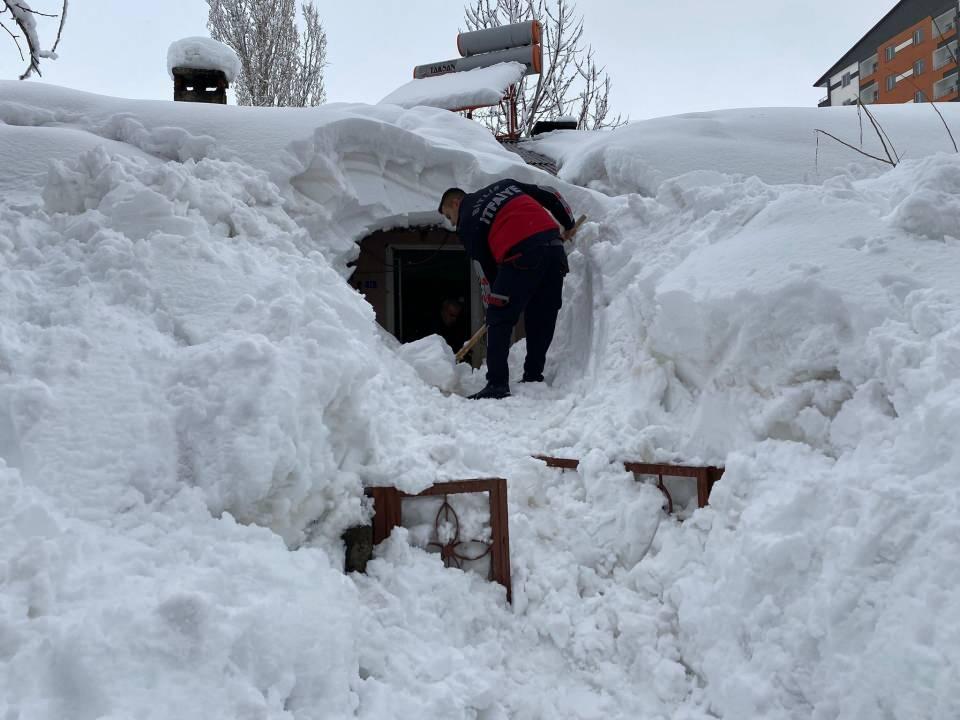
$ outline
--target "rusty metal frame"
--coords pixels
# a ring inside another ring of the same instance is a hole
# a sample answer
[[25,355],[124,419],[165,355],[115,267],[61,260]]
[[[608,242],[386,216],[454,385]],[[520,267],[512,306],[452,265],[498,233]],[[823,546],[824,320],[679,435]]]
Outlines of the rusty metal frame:
[[[435,527],[439,526],[442,516],[448,517],[451,512],[456,522],[457,531],[454,538],[447,543],[429,543],[440,548],[440,553],[445,565],[461,567],[463,561],[477,560],[490,554],[490,570],[489,579],[505,586],[508,603],[512,601],[512,587],[509,548],[509,525],[506,480],[501,478],[488,478],[441,482],[419,493],[409,494],[391,487],[367,487],[365,493],[374,500],[373,543],[378,544],[387,538],[394,528],[402,525],[402,503],[404,499],[438,496],[443,498],[443,503],[435,516]],[[487,550],[480,555],[472,556],[464,555],[458,548],[462,545],[477,541],[460,541],[459,536],[459,520],[449,501],[451,494],[488,493],[491,537]]]
[[463,113],[467,119],[473,119],[473,112],[488,107],[499,107],[500,111],[504,113],[506,120],[506,132],[495,136],[499,141],[517,141],[520,137],[519,127],[518,94],[517,85],[511,85],[507,90],[504,96],[497,103],[475,106],[465,106],[451,109],[450,111]]
[[517,102],[518,98],[517,85],[511,85],[502,99],[499,104],[501,111],[505,114],[507,127],[505,134],[501,134],[497,136],[497,140],[517,140],[519,137],[519,119]]
[[[724,468],[715,466],[701,466],[675,465],[659,463],[654,464],[628,461],[623,463],[626,471],[639,475],[647,475],[656,476],[658,480],[657,486],[665,496],[667,500],[669,513],[673,513],[673,499],[663,481],[664,476],[677,477],[690,477],[695,479],[697,483],[697,491],[698,507],[703,508],[707,506],[712,488],[724,473]],[[544,462],[548,467],[574,470],[579,468],[579,460],[570,458],[562,458],[535,454],[534,458]]]

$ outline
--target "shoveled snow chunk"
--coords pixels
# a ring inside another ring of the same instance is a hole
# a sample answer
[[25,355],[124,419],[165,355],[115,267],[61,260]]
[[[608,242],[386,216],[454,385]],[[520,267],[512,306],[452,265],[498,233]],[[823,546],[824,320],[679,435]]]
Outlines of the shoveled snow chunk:
[[443,338],[438,335],[431,335],[416,341],[402,345],[399,350],[400,357],[414,368],[421,379],[428,384],[447,392],[452,391],[456,384],[457,376],[456,365],[453,352]]
[[169,46],[167,57],[167,67],[169,76],[173,79],[173,68],[180,67],[199,69],[220,70],[224,72],[228,83],[232,83],[241,70],[239,58],[234,50],[221,42],[205,37],[197,36],[185,38],[174,42]]
[[525,68],[520,62],[501,63],[488,67],[427,78],[415,79],[399,88],[381,100],[379,104],[396,105],[407,108],[423,106],[452,110],[490,106],[499,103],[509,87],[519,81],[525,73]]

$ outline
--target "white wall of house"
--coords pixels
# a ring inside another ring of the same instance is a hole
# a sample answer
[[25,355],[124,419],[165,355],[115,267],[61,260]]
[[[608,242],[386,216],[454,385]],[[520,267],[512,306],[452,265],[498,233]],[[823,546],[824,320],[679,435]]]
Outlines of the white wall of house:
[[[859,62],[854,62],[848,67],[839,72],[830,78],[830,87],[833,88],[830,92],[831,105],[836,106],[845,104],[855,102],[859,94],[859,79],[858,74],[859,66]],[[844,88],[843,83],[843,79],[845,75],[849,77],[849,82]]]

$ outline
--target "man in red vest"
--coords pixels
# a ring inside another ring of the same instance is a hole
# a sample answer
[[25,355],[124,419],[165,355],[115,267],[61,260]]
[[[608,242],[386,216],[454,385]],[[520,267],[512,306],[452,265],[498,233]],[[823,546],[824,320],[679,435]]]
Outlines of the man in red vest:
[[479,263],[490,284],[491,292],[487,298],[486,323],[488,327],[487,356],[487,385],[470,399],[500,399],[510,396],[507,358],[512,332],[522,313],[525,320],[527,351],[522,382],[542,382],[546,355],[553,338],[557,316],[561,306],[563,279],[569,270],[563,241],[575,224],[570,208],[556,191],[506,178],[470,194],[458,188],[450,188],[444,192],[438,209],[455,228],[469,256]]

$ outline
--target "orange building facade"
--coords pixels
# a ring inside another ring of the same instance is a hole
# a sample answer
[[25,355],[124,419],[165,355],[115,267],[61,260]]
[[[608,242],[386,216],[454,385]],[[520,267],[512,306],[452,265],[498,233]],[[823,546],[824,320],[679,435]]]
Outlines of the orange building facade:
[[820,101],[820,106],[851,105],[859,100],[865,104],[877,103],[942,102],[958,100],[957,0],[902,0],[814,85],[826,89],[827,97]]

